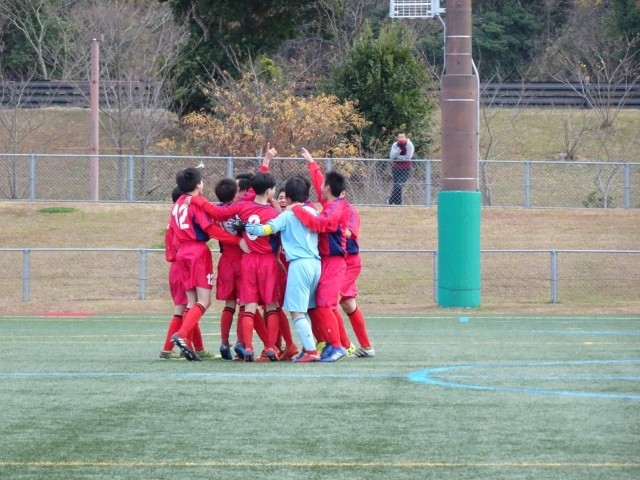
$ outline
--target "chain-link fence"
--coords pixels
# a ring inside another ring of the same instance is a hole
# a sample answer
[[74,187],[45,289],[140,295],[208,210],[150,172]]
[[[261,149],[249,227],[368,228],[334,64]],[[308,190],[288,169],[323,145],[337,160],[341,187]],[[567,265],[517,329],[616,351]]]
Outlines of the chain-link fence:
[[[0,263],[4,266],[0,275],[0,304],[30,301],[45,305],[51,302],[153,300],[169,299],[167,276],[168,268],[162,249],[72,249],[52,248],[14,249],[2,248],[0,252]],[[640,304],[640,250],[487,250],[482,252],[482,303],[494,305],[528,305],[558,303],[569,305],[617,307]],[[364,268],[359,282],[361,303],[382,311],[409,309],[416,311],[437,305],[437,256],[434,250],[363,250]],[[219,253],[213,251],[216,262]]]
[[[615,208],[640,209],[640,163],[622,162],[508,161],[487,160],[479,163],[479,186],[484,206],[549,207],[570,208]],[[256,172],[261,162],[259,158],[202,157],[106,156],[100,156],[98,200],[108,202],[153,202],[168,201],[175,182],[175,174],[179,169],[203,164],[206,193],[213,198],[213,186],[221,177],[232,177],[239,173]],[[86,155],[20,155],[2,154],[0,158],[0,200],[57,201],[82,201],[91,199],[90,182],[91,157]],[[359,205],[385,204],[391,192],[391,165],[387,159],[317,159],[323,170],[338,169],[349,179],[348,194],[351,201]],[[435,205],[440,187],[441,165],[440,160],[415,160],[411,174],[404,188],[403,201],[406,205]],[[292,175],[307,174],[306,162],[298,158],[277,158],[272,161],[271,171],[281,185]]]

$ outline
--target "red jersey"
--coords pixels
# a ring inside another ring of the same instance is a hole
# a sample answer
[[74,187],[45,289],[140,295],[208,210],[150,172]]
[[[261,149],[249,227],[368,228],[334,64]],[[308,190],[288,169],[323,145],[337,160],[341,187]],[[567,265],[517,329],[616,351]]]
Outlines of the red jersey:
[[347,227],[351,233],[350,237],[346,239],[346,250],[349,255],[354,255],[359,253],[359,242],[358,240],[361,221],[360,218],[359,213],[355,207],[346,200],[345,210],[347,213]]
[[175,203],[172,210],[168,228],[172,231],[169,233],[171,240],[173,246],[177,249],[184,243],[198,241],[206,242],[210,239],[210,235],[205,231],[214,224],[210,217],[200,209],[194,208],[189,204],[185,204],[185,200],[192,197],[189,195],[183,194]]
[[[276,217],[281,212],[272,206],[255,202],[242,201],[234,203],[228,205],[218,206],[212,204],[205,199],[198,199],[198,197],[193,197],[192,203],[197,204],[202,210],[216,220],[223,221],[238,216],[244,223],[265,224],[270,220]],[[275,235],[260,237],[252,236],[243,231],[243,236],[252,253],[260,254],[277,253],[280,246],[279,236]]]
[[310,176],[319,201],[322,206],[322,212],[316,216],[312,215],[299,206],[294,207],[293,211],[297,218],[308,228],[319,233],[318,242],[319,252],[321,256],[345,256],[347,250],[345,232],[348,226],[350,212],[344,205],[350,205],[345,199],[339,198],[332,201],[327,201],[322,198],[322,187],[324,183],[324,176],[318,164],[314,162],[309,162],[308,165]]

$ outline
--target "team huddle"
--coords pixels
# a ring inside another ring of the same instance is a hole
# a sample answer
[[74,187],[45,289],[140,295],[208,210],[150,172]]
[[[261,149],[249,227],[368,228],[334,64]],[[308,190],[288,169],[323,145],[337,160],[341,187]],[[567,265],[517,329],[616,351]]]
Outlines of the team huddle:
[[[276,180],[269,170],[269,165],[277,151],[268,147],[258,174],[221,179],[214,188],[219,203],[214,204],[202,195],[203,185],[201,168],[188,168],[178,172],[173,197],[174,202],[165,238],[166,259],[171,263],[169,282],[175,309],[160,358],[172,358],[174,344],[188,361],[196,361],[206,354],[198,322],[210,305],[213,286],[213,261],[207,242],[212,238],[219,241],[220,250],[215,287],[216,299],[226,303],[220,317],[220,354],[223,359],[253,361],[335,362],[349,355],[362,358],[376,356],[367,332],[364,316],[356,303],[358,277],[362,269],[358,241],[361,217],[345,197],[346,179],[336,170],[324,174],[306,149],[301,149],[312,181],[300,176],[290,177],[276,196]],[[347,314],[359,345],[358,349],[349,339],[338,305]],[[236,330],[237,340],[232,348],[230,341],[232,323],[237,307],[239,311]],[[259,357],[254,353],[253,338],[254,330],[264,346]],[[322,208],[319,212],[309,197],[312,185]],[[291,327],[284,311],[288,311],[301,348],[293,341]]]

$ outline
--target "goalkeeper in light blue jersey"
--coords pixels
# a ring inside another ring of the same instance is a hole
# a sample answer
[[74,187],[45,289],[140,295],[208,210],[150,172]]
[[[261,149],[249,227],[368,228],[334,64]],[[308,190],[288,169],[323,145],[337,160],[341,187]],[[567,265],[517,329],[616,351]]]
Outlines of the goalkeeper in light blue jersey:
[[[306,313],[308,309],[316,307],[316,292],[320,276],[321,268],[320,257],[318,249],[318,234],[305,227],[290,210],[286,210],[264,225],[247,223],[244,227],[248,235],[265,236],[280,232],[280,237],[286,258],[289,263],[283,308],[289,312],[296,331],[303,346],[302,352],[295,358],[293,362],[302,363],[314,362],[321,360],[316,349],[310,321]],[[285,195],[289,206],[304,203],[308,197],[308,186],[301,177],[292,177],[285,183]],[[318,213],[311,207],[303,207],[316,214]]]

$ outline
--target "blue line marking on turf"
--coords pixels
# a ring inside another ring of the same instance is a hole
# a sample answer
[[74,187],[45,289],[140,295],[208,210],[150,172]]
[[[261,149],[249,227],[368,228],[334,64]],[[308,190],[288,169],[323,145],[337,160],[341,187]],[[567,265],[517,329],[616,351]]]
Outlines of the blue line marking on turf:
[[582,335],[640,335],[640,330],[610,330],[596,331],[574,330],[532,330],[531,333],[554,334]]
[[[627,360],[599,360],[587,361],[543,362],[501,364],[467,365],[440,367],[411,373],[408,377],[411,381],[448,388],[454,388],[481,391],[508,392],[553,395],[575,397],[616,399],[640,400],[640,394],[628,393],[613,393],[589,391],[581,391],[549,389],[526,387],[496,386],[454,382],[448,380],[456,377],[448,373],[453,372],[487,369],[524,368],[537,368],[547,366],[579,366],[640,364],[640,359],[631,359]],[[493,379],[505,381],[516,380],[517,378],[504,375]],[[606,381],[617,381],[622,378],[616,376],[606,377]],[[482,376],[469,375],[465,377],[481,381]],[[580,378],[566,376],[561,379],[568,381],[573,381]],[[625,376],[623,381],[636,381],[631,379]]]
[[330,378],[368,378],[373,379],[406,378],[406,375],[398,374],[342,374],[322,373],[314,374],[292,373],[292,374],[273,372],[161,372],[76,372],[0,372],[0,378],[109,378],[124,377],[147,378],[164,378],[168,377],[179,378],[246,378],[250,377],[259,378],[303,378],[307,379]]

